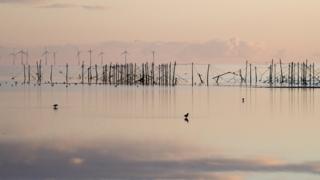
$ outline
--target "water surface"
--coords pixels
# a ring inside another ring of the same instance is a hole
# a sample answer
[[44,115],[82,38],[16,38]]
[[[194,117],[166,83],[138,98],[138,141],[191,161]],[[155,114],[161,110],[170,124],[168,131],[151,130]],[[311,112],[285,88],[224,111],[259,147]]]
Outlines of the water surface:
[[[88,86],[72,85],[67,88],[63,85],[49,86],[22,86],[12,87],[8,84],[0,86],[0,176],[5,179],[25,178],[30,179],[56,178],[61,179],[102,179],[106,178],[129,179],[172,178],[195,179],[199,178],[220,179],[318,179],[320,170],[320,146],[316,140],[320,134],[319,109],[320,89],[282,89],[227,87],[152,87],[103,86],[97,85]],[[183,114],[189,112],[189,123],[184,122]],[[52,104],[59,103],[59,110],[53,110]],[[241,98],[245,98],[244,104]]]

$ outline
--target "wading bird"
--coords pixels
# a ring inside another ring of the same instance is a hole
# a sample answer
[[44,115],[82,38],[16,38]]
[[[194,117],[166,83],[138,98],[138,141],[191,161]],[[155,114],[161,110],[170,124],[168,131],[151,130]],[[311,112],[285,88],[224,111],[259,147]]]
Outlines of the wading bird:
[[56,110],[58,109],[58,104],[53,104],[53,109]]
[[185,120],[188,124],[189,122],[189,118],[188,120],[189,113],[188,113],[184,115],[184,122]]

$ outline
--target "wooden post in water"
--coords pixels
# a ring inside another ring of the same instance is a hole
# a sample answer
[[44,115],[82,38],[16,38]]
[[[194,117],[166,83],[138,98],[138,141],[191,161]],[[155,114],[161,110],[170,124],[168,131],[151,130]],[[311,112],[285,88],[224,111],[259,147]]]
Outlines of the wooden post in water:
[[273,85],[272,84],[272,65],[269,65],[269,86]]
[[148,85],[148,80],[147,75],[148,71],[147,67],[147,63],[143,63],[144,70],[143,77],[144,85]]
[[176,84],[175,83],[175,76],[176,66],[176,62],[174,62],[173,74],[172,83],[175,87]]
[[134,80],[135,85],[136,83],[136,75],[137,77],[136,70],[136,62],[134,65],[134,78],[133,76]]
[[127,79],[127,69],[125,68],[127,68],[126,64],[127,66],[126,62],[123,66],[123,85],[126,85]]
[[106,69],[106,65],[103,65],[102,63],[102,84],[105,84],[106,80],[106,73],[105,75]]
[[192,61],[192,74],[191,72],[192,76],[192,87],[194,84],[194,80],[193,75],[194,77],[193,69],[194,63]]
[[159,80],[158,85],[161,86],[161,66],[159,63],[158,68],[158,78]]
[[239,72],[240,80],[240,84],[241,86],[243,82],[243,78],[244,79],[242,75],[242,71],[240,67]]
[[121,64],[119,65],[120,71],[119,70],[120,74],[120,84],[122,84],[123,80],[123,65]]
[[154,61],[152,64],[152,85],[154,86],[155,83],[154,82],[155,78],[154,80],[154,74],[155,76],[154,71]]
[[126,82],[128,86],[130,83],[130,63],[127,63],[126,67],[127,71],[126,69],[127,76],[125,77],[127,77],[127,81]]
[[165,86],[165,77],[166,79],[165,74],[165,64],[162,64],[162,85]]
[[130,63],[127,63],[125,66],[125,71],[126,69],[125,73],[126,71],[126,82],[125,80],[126,85],[129,85],[130,81]]
[[116,64],[115,64],[110,67],[111,69],[109,78],[110,77],[111,78],[112,77],[111,83],[109,84],[114,84],[115,82],[116,75],[115,74],[116,69],[114,68],[116,68]]
[[122,78],[122,73],[121,69],[122,65],[121,64],[117,64],[117,69],[116,67],[117,73],[116,83],[117,85],[121,84]]
[[166,86],[166,78],[167,78],[166,74],[167,76],[166,71],[166,64],[164,64],[163,67],[163,78],[164,76],[163,82],[164,80],[163,85]]
[[36,61],[36,68],[37,72],[36,70],[37,79],[37,83],[39,83],[39,68],[38,61]]
[[114,71],[114,84],[116,85],[118,82],[118,64],[119,63],[115,64]]
[[112,82],[111,81],[112,74],[113,70],[112,67],[113,67],[112,63],[110,63],[109,68],[109,75],[108,76],[109,84],[110,86]]
[[296,83],[296,79],[295,78],[296,76],[295,72],[296,74],[296,63],[293,63],[293,82],[294,86]]
[[274,74],[273,76],[274,63],[272,58],[271,67],[271,71],[270,69],[271,75],[270,80],[271,78],[271,83],[273,86],[273,80]]
[[129,75],[130,79],[129,85],[130,84],[131,86],[133,83],[133,65],[134,64],[130,63],[129,70],[130,77]]
[[252,71],[251,62],[250,65],[250,87],[252,84]]
[[92,74],[92,65],[90,63],[89,72],[89,81],[91,86],[92,81],[92,77],[93,79]]
[[162,85],[165,86],[165,64],[162,64]]
[[161,66],[162,70],[162,85],[165,86],[165,64],[162,64],[162,68]]
[[161,67],[161,83],[163,87],[165,84],[165,76],[164,72],[165,66],[164,68],[165,64],[162,64]]
[[129,74],[130,79],[129,84],[132,85],[133,83],[133,63],[130,63],[129,68],[129,72],[130,76]]
[[126,85],[130,84],[129,83],[129,66],[128,65],[130,64],[126,63]]
[[306,84],[306,65],[304,61],[302,69],[303,72],[302,75],[302,83],[304,87]]
[[289,66],[289,72],[288,70],[289,74],[288,77],[289,85],[290,87],[292,83],[292,79],[291,76],[292,74],[291,69],[292,71],[291,65],[292,67],[291,63],[290,61]]
[[288,87],[290,84],[290,72],[291,68],[290,65],[292,64],[288,63],[288,78],[287,79],[288,83]]
[[88,83],[90,86],[90,71],[89,73],[90,69],[90,65],[87,70],[88,74],[87,81],[88,79]]
[[66,65],[66,86],[68,86],[68,62]]
[[210,68],[210,64],[208,64],[207,73],[207,86],[209,86],[209,74]]
[[30,84],[30,80],[31,72],[30,65],[28,65],[28,84]]
[[309,69],[309,86],[312,86],[312,65],[310,62]]
[[280,83],[282,86],[283,80],[283,76],[282,63],[281,58],[280,60],[280,77],[281,75],[280,79]]
[[141,67],[142,69],[142,73],[141,71],[142,75],[142,80],[141,78],[142,82],[142,85],[145,85],[145,67],[143,62]]
[[168,85],[168,64],[166,64],[165,67],[165,73],[166,77],[165,75],[166,79],[165,77],[165,83],[167,87]]
[[117,63],[115,66],[115,84],[117,85],[121,84],[122,79],[122,75],[121,68],[122,65]]
[[255,65],[255,85],[257,85],[257,67]]
[[167,85],[170,86],[170,71],[171,63],[169,64],[167,64]]
[[273,79],[273,82],[276,86],[277,81],[276,68],[276,62],[274,65]]
[[306,84],[306,64],[304,61],[303,66],[303,70],[302,68],[303,71],[302,80],[304,87]]
[[159,84],[161,87],[162,83],[162,76],[161,78],[162,72],[162,64],[160,64],[158,65],[159,73],[158,71],[159,77],[158,76],[159,80]]
[[26,82],[26,68],[25,64],[23,64],[24,74],[24,85]]
[[122,75],[122,80],[121,84],[124,85],[126,84],[126,63],[121,65],[122,67],[122,71],[123,77]]
[[53,84],[52,79],[53,81],[53,76],[52,78],[53,72],[52,73],[53,69],[52,64],[50,67],[50,83]]
[[304,61],[301,65],[301,81],[302,87],[304,84],[304,65],[305,67]]
[[315,68],[313,67],[315,67],[315,63],[313,63],[312,66],[312,78],[313,84],[312,85],[314,88],[315,84],[315,77],[314,74],[315,76],[314,72]]
[[306,64],[305,66],[306,72],[306,76],[305,74],[306,78],[305,76],[306,82],[306,87],[308,84],[308,60],[306,60]]
[[246,61],[245,75],[245,82],[247,85],[247,71],[248,61]]
[[149,63],[148,62],[145,64],[146,68],[146,84],[147,86],[150,85],[150,74],[149,67]]
[[172,82],[171,80],[172,76],[172,66],[170,61],[169,68],[169,74],[168,83],[170,87],[172,85],[171,81]]
[[292,85],[296,84],[295,83],[295,64],[296,63],[292,62],[292,72],[291,70],[292,74]]
[[132,62],[131,67],[131,73],[132,71],[131,75],[132,73],[131,81],[132,81],[131,85],[134,85],[135,82],[134,77],[135,77],[134,70],[134,65]]
[[299,87],[300,85],[300,64],[298,61],[297,67],[298,65],[297,69],[298,73],[297,71],[297,83]]
[[39,77],[40,81],[39,79],[39,85],[41,85],[42,79],[42,63],[40,59],[39,68]]
[[98,84],[98,75],[97,64],[95,64],[95,68],[96,76],[96,84]]
[[108,69],[107,74],[106,77],[107,75],[106,84],[107,84],[111,85],[112,71],[112,62],[111,64],[110,62],[109,67],[107,67]]
[[133,65],[131,62],[128,66],[129,70],[129,85],[132,85],[133,69]]
[[81,82],[81,84],[84,84],[84,61],[82,61],[81,69],[82,69]]
[[168,86],[168,64],[165,64],[165,85]]

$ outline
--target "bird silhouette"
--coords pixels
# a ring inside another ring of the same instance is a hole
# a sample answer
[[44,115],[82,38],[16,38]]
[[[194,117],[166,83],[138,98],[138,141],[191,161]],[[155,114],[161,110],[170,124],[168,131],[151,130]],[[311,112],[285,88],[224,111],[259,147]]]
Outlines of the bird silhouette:
[[246,102],[245,101],[245,98],[242,98],[242,103]]
[[56,110],[58,109],[58,104],[53,104],[53,109]]
[[184,121],[188,123],[189,123],[189,118],[188,120],[189,113],[188,113],[184,115]]

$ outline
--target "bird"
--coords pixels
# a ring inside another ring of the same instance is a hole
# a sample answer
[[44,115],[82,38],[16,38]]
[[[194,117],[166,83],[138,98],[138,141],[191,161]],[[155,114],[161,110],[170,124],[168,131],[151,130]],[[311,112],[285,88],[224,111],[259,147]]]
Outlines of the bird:
[[184,115],[184,121],[188,123],[189,123],[189,118],[188,120],[189,113],[188,113]]
[[58,104],[53,104],[53,109],[56,110],[58,109]]
[[245,98],[242,98],[242,103],[246,102],[245,101]]

